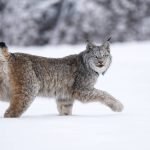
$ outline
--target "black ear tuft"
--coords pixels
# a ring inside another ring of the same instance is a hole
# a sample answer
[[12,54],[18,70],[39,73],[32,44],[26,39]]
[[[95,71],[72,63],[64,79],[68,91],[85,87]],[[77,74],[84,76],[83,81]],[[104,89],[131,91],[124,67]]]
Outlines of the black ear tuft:
[[111,40],[111,37],[110,37],[106,40],[109,41]]
[[5,43],[4,42],[0,42],[0,47],[2,48],[7,47]]
[[89,39],[86,39],[86,42],[89,43],[90,42]]

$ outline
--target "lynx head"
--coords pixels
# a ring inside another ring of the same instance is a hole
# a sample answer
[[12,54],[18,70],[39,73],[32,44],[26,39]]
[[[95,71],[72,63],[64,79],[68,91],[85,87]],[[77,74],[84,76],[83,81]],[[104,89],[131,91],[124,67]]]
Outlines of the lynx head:
[[101,72],[104,76],[104,74],[107,70],[109,67],[111,63],[111,59],[112,59],[110,52],[109,41],[111,38],[109,38],[109,39],[102,44],[103,45],[97,46],[92,43],[88,41],[87,44],[85,53],[84,58],[84,59],[87,65],[88,62],[89,67],[96,72],[100,74]]
[[0,42],[0,61],[5,61],[9,59],[9,54],[6,44],[4,42]]

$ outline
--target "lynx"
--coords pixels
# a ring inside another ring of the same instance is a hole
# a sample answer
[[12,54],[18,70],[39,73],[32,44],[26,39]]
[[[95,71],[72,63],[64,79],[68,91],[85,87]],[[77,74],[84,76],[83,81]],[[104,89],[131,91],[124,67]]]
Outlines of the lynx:
[[112,57],[110,53],[109,40],[106,40],[102,45],[98,46],[90,42],[87,42],[86,48],[87,49],[78,54],[67,56],[63,58],[48,58],[37,56],[21,53],[10,53],[5,43],[0,41],[0,99],[5,100],[10,102],[10,107],[5,111],[4,117],[20,117],[27,109],[32,103],[36,96],[54,97],[56,100],[58,111],[60,115],[71,115],[74,101],[77,100],[83,103],[96,102],[100,102],[105,105],[109,107],[113,111],[119,112],[123,110],[123,105],[111,95],[104,91],[99,90],[94,87],[100,74],[104,74],[107,70],[111,63]]

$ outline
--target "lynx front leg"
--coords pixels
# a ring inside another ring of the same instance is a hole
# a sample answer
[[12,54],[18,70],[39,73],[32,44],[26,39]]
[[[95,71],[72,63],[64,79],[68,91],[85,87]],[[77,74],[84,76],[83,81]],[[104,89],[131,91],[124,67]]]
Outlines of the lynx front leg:
[[72,113],[73,101],[64,99],[57,99],[57,108],[60,115],[72,115]]
[[84,90],[76,90],[74,93],[74,98],[79,100],[84,103],[93,102],[100,102],[105,105],[112,109],[114,111],[119,112],[123,110],[123,106],[122,103],[115,99],[114,97],[107,93],[107,92],[95,89],[94,89],[90,91],[88,90],[82,91]]

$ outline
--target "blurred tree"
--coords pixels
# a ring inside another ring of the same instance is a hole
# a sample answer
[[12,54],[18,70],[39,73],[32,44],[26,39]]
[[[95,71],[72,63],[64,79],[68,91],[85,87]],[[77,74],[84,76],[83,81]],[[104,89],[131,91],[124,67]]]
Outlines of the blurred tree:
[[7,3],[3,0],[0,0],[0,21],[1,19],[0,24],[0,37],[3,41],[3,27],[4,29],[3,24],[3,18],[4,20],[3,16],[6,4]]
[[74,44],[83,42],[87,39],[90,39],[99,42],[107,37],[111,35],[113,42],[120,41],[118,42],[141,40],[148,40],[150,37],[150,32],[149,28],[150,24],[150,0],[85,0],[81,0],[77,1],[73,0],[29,0],[24,0],[20,1],[16,0],[0,0],[0,39],[4,40],[10,44],[17,45],[42,45],[50,43],[56,44],[61,43],[65,43]]

